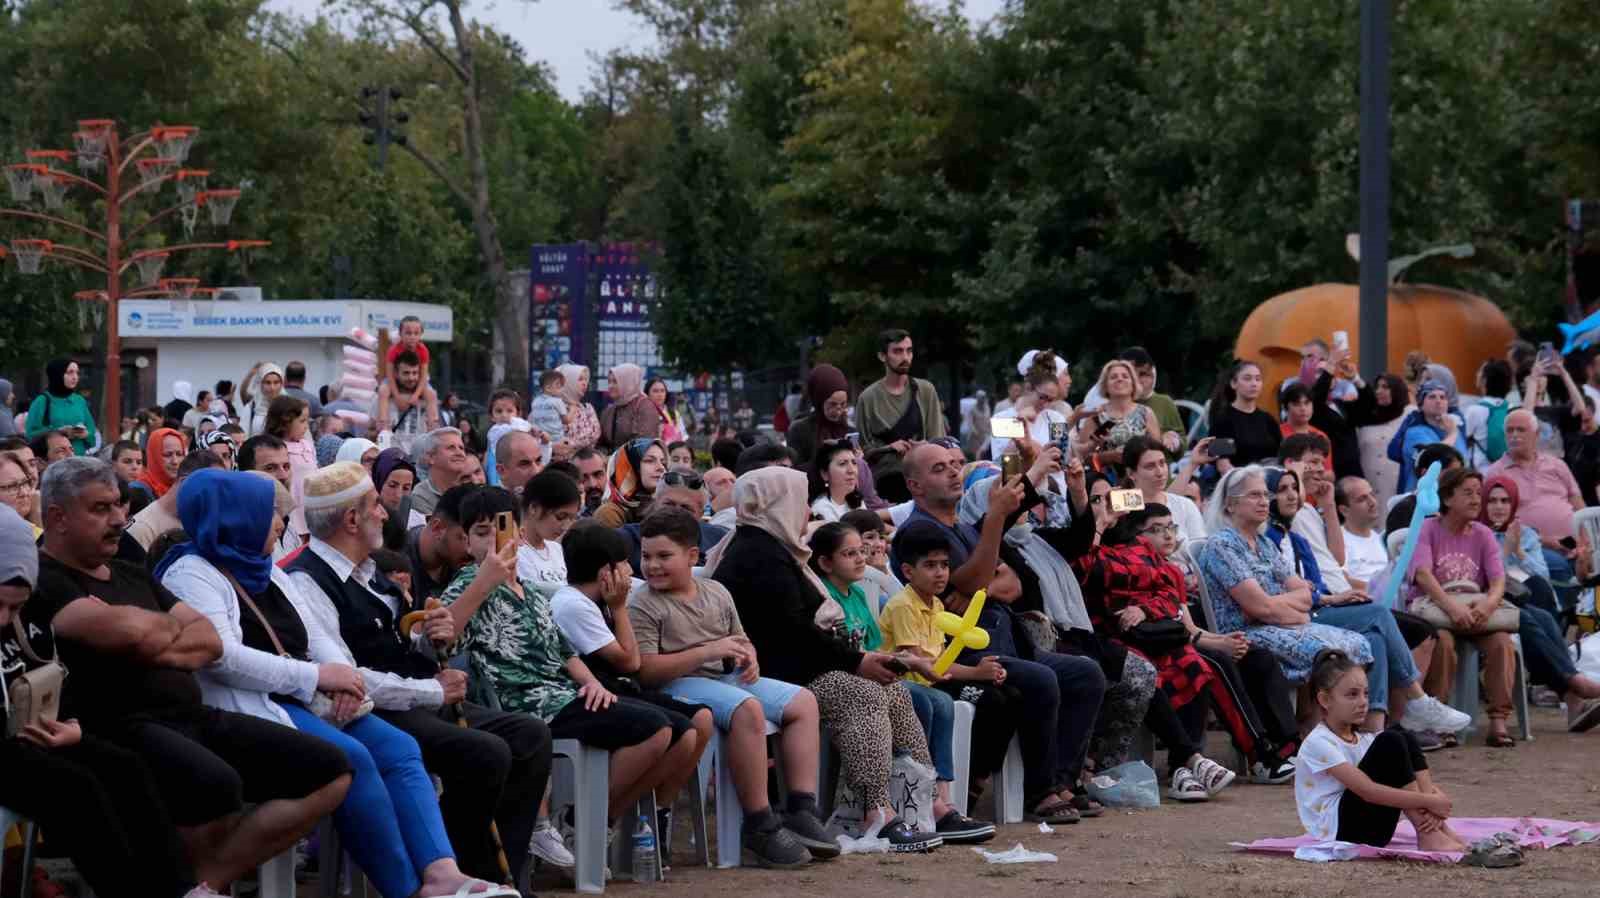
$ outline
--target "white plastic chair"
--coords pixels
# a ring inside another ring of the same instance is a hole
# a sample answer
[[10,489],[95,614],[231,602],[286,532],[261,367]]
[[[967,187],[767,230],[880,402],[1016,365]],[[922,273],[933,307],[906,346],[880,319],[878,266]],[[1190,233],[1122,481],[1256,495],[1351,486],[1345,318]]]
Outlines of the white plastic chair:
[[[702,796],[704,792],[703,786],[710,778],[712,765],[715,767],[717,832],[716,866],[720,868],[732,868],[741,866],[743,813],[726,752],[723,748],[724,737],[720,729],[714,729],[711,741],[701,758],[697,775]],[[768,738],[778,734],[779,728],[770,722],[765,722],[765,731]],[[780,757],[769,751],[769,757],[776,759]],[[778,765],[781,780],[781,761]]]
[[[261,898],[296,898],[295,865],[295,851],[293,847],[262,863],[258,869],[258,889],[256,894]],[[232,894],[237,897],[240,893],[240,885],[236,882],[232,888]]]
[[[5,807],[0,807],[0,841],[13,825],[19,827],[23,847],[21,861],[21,898],[32,898],[32,871],[34,864],[34,844],[36,840],[36,828],[34,823]],[[4,876],[4,853],[0,851],[0,881]]]
[[953,806],[965,816],[968,812],[971,773],[970,769],[972,728],[976,709],[972,703],[957,700],[954,704],[954,718],[951,749],[955,777],[951,785],[951,797]]
[[1025,815],[1024,771],[1019,737],[1012,736],[1002,768],[993,777],[991,783],[994,790],[995,814],[998,823],[1013,824],[1022,822]]
[[[1203,619],[1196,622],[1202,628],[1215,633],[1215,615],[1213,601],[1206,584],[1205,576],[1201,573],[1198,577],[1200,604]],[[1197,538],[1186,541],[1183,547],[1193,568],[1198,574],[1201,570],[1200,563],[1201,552],[1208,542],[1208,538]]]
[[575,882],[577,891],[595,894],[604,893],[607,852],[607,815],[609,803],[609,751],[587,746],[576,740],[558,738],[553,745],[552,809],[570,804],[574,808],[575,858]]
[[1405,528],[1399,528],[1391,532],[1386,539],[1386,543],[1387,553],[1390,561],[1394,561],[1398,556],[1403,547],[1409,532],[1409,527]]
[[[1457,668],[1451,696],[1451,707],[1476,719],[1480,704],[1479,687],[1479,675],[1480,653],[1476,644],[1470,640],[1458,635],[1456,639]],[[1527,679],[1519,641],[1513,633],[1515,656],[1513,691],[1514,710],[1517,716],[1520,739],[1525,742],[1533,740],[1527,695]],[[1475,729],[1475,724],[1469,724],[1468,730]]]

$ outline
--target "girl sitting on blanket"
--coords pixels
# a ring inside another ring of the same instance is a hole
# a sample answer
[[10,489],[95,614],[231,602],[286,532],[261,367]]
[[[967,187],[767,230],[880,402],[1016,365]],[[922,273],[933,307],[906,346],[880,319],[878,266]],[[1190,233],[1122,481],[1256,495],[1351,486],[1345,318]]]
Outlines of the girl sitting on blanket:
[[1453,802],[1433,781],[1415,735],[1396,727],[1377,734],[1360,730],[1368,712],[1368,685],[1364,669],[1339,650],[1324,650],[1314,661],[1310,682],[1323,720],[1303,741],[1296,759],[1295,791],[1298,814],[1309,835],[1318,840],[1332,840],[1383,847],[1392,840],[1402,812],[1416,829],[1418,848],[1425,851],[1464,852],[1469,848],[1448,825]]

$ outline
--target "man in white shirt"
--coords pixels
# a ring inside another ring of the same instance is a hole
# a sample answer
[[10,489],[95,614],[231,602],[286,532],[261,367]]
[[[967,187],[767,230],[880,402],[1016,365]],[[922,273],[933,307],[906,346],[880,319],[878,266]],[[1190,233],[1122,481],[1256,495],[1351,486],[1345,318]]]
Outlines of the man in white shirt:
[[1345,551],[1344,575],[1350,587],[1366,590],[1370,583],[1388,564],[1387,548],[1383,532],[1377,527],[1381,519],[1376,493],[1364,478],[1352,476],[1338,480],[1335,492],[1335,503],[1343,521],[1342,527]]
[[[438,646],[449,646],[458,637],[448,608],[426,610],[417,635],[400,632],[399,623],[411,609],[403,592],[377,571],[370,552],[381,546],[386,513],[364,468],[357,462],[340,462],[307,475],[303,503],[311,542],[287,567],[292,583],[329,633],[337,633],[361,673],[378,716],[417,739],[426,769],[440,778],[449,797],[440,807],[461,868],[469,875],[498,882],[502,877],[489,825],[497,824],[511,874],[518,874],[527,859],[551,765],[552,738],[545,722],[531,715],[497,712],[466,701],[467,675],[459,669],[440,669],[434,654]],[[538,834],[559,845],[559,837],[551,830]],[[501,564],[495,555],[485,564]]]
[[1131,475],[1135,488],[1139,489],[1146,505],[1159,504],[1168,508],[1179,531],[1179,539],[1185,542],[1205,538],[1208,534],[1200,509],[1190,498],[1167,490],[1170,469],[1164,447],[1145,436],[1135,436],[1126,443],[1123,450],[1123,463]]
[[1311,547],[1325,586],[1333,595],[1351,591],[1352,587],[1344,572],[1345,550],[1342,527],[1339,521],[1335,504],[1334,485],[1326,466],[1329,447],[1326,439],[1317,434],[1296,434],[1283,439],[1279,454],[1280,464],[1296,473],[1301,483],[1303,502],[1292,523],[1291,530],[1302,536]]

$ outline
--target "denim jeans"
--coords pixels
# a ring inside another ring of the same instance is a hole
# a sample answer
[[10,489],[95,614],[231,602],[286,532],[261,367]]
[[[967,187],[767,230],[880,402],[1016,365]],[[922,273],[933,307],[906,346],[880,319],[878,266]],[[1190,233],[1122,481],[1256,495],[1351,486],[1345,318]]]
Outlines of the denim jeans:
[[[1552,613],[1530,601],[1520,607],[1519,635],[1523,656],[1531,681],[1547,686],[1559,694],[1566,693],[1570,680],[1579,673],[1568,652],[1561,628]],[[1542,578],[1532,577],[1527,581],[1530,586]]]
[[1320,607],[1314,612],[1313,621],[1359,633],[1366,638],[1371,648],[1374,660],[1369,670],[1369,709],[1386,713],[1390,690],[1409,686],[1421,677],[1405,640],[1401,634],[1389,609],[1373,603],[1354,604]]
[[953,756],[954,698],[945,692],[927,686],[906,681],[905,685],[911,697],[914,709],[925,732],[937,779],[944,782],[953,782],[955,778]]
[[408,898],[420,889],[422,870],[439,859],[454,858],[432,781],[423,766],[420,747],[414,738],[371,713],[339,729],[321,720],[302,706],[283,704],[297,730],[330,742],[343,750],[354,772],[348,794],[334,814],[334,821],[345,849],[384,898]]

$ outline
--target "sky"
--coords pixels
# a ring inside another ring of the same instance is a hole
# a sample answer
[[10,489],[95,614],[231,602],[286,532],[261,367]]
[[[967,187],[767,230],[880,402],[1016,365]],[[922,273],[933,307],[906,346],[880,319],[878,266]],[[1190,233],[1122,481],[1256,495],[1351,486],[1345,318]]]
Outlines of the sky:
[[[591,55],[601,56],[619,47],[640,48],[649,46],[653,38],[642,22],[628,13],[614,9],[609,0],[478,0],[467,5],[469,16],[486,21],[518,41],[533,59],[547,62],[554,71],[558,88],[567,99],[577,100],[589,81]],[[323,7],[323,0],[270,0],[267,8],[313,18]],[[1000,10],[1006,0],[960,0],[969,19],[977,23],[985,22]]]

